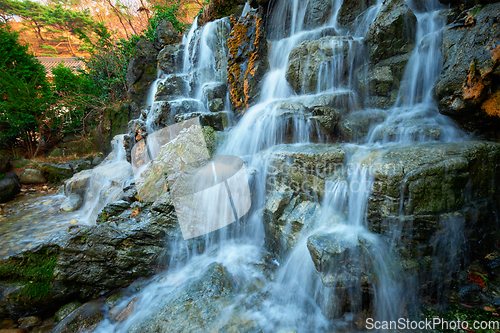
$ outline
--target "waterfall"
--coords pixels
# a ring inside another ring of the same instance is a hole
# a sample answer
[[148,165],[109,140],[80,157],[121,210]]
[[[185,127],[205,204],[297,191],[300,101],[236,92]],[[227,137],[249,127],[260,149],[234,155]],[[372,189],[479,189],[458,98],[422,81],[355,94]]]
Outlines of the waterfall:
[[[121,324],[106,318],[96,332],[134,332],[136,323],[146,321],[164,304],[186,289],[190,280],[200,275],[205,267],[214,262],[223,264],[243,288],[232,304],[223,306],[221,327],[232,315],[256,322],[261,332],[276,332],[282,330],[294,330],[298,332],[328,332],[332,330],[355,330],[353,323],[362,319],[361,309],[369,308],[376,320],[394,320],[404,315],[405,305],[414,301],[410,294],[416,293],[416,285],[404,285],[391,243],[382,236],[371,231],[367,222],[367,206],[375,175],[368,165],[375,149],[383,149],[402,143],[436,141],[457,141],[465,138],[448,119],[440,115],[431,94],[431,88],[441,68],[440,31],[444,25],[438,14],[440,8],[437,0],[428,1],[427,12],[416,13],[418,24],[416,46],[406,68],[397,102],[383,123],[372,128],[366,142],[346,145],[348,152],[343,165],[348,167],[327,178],[323,198],[316,203],[320,208],[319,216],[302,229],[294,246],[272,278],[265,276],[257,267],[264,252],[263,208],[266,202],[268,168],[272,161],[271,149],[282,144],[292,144],[299,148],[311,142],[322,143],[329,141],[306,111],[292,106],[306,104],[313,98],[341,93],[355,95],[353,72],[354,64],[359,61],[356,54],[366,32],[382,6],[382,1],[377,1],[357,23],[351,32],[339,26],[337,19],[342,1],[334,0],[330,17],[324,26],[306,28],[307,10],[310,0],[278,0],[270,20],[269,70],[263,80],[259,103],[251,106],[231,131],[218,153],[238,156],[244,159],[251,174],[253,200],[251,213],[235,226],[202,237],[205,247],[201,254],[187,247],[182,241],[171,244],[173,254],[167,271],[156,276],[136,295],[139,299],[132,314]],[[203,89],[206,85],[223,80],[216,65],[214,32],[229,23],[219,20],[199,28],[196,21],[183,40],[184,52],[183,76],[196,77],[197,84],[191,87],[190,97],[203,104]],[[316,88],[312,91],[297,93],[287,80],[286,73],[291,51],[305,41],[316,40],[326,36],[332,37],[328,42],[333,56],[320,67]],[[313,243],[322,237],[335,240],[344,250],[335,264],[326,271],[320,271],[311,258]],[[163,102],[153,102],[146,121],[149,131],[155,130],[152,119],[155,115],[155,105]],[[439,246],[446,246],[448,240],[444,236]],[[256,304],[248,304],[248,299],[260,299]],[[124,307],[131,298],[127,298],[117,307]],[[153,84],[152,97],[156,94],[157,84]],[[355,96],[348,100],[354,106]],[[245,13],[251,10],[247,4]]]

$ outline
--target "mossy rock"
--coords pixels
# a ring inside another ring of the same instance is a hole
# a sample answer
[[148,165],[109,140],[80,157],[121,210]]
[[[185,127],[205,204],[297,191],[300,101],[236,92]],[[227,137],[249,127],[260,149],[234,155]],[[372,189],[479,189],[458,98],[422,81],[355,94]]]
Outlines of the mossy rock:
[[65,318],[75,310],[80,307],[83,304],[77,301],[73,301],[63,306],[56,312],[55,316],[55,320],[59,322]]
[[65,179],[71,178],[73,175],[73,170],[70,165],[66,164],[57,164],[43,163],[39,168],[40,171],[45,178],[50,182],[54,183],[58,183]]

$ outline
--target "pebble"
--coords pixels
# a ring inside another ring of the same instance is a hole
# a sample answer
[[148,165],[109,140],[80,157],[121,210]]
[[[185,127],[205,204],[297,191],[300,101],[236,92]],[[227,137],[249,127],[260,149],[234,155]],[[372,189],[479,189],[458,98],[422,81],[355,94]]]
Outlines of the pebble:
[[72,219],[69,221],[70,225],[74,225],[78,223],[78,220],[74,219]]
[[42,188],[42,190],[46,191],[50,188],[48,186],[44,185]]
[[22,187],[21,192],[26,192],[29,190],[24,188],[23,188]]

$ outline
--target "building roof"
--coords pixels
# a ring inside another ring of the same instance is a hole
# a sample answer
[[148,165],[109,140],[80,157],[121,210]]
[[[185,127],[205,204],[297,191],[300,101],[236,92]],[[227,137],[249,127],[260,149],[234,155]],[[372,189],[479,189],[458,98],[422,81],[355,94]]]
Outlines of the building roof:
[[53,77],[52,70],[53,68],[58,66],[62,61],[64,64],[64,66],[69,67],[72,71],[72,72],[76,73],[78,69],[84,69],[85,67],[84,62],[75,57],[36,57],[45,68],[47,78]]

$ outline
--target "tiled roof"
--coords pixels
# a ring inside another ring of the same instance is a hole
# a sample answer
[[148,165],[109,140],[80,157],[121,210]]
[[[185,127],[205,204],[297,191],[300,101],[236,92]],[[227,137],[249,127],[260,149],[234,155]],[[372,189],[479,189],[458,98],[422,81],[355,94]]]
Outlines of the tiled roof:
[[84,69],[85,67],[83,62],[77,58],[73,57],[36,57],[45,68],[47,77],[53,77],[52,68],[57,67],[59,63],[64,62],[64,66],[69,67],[75,74],[78,69]]

